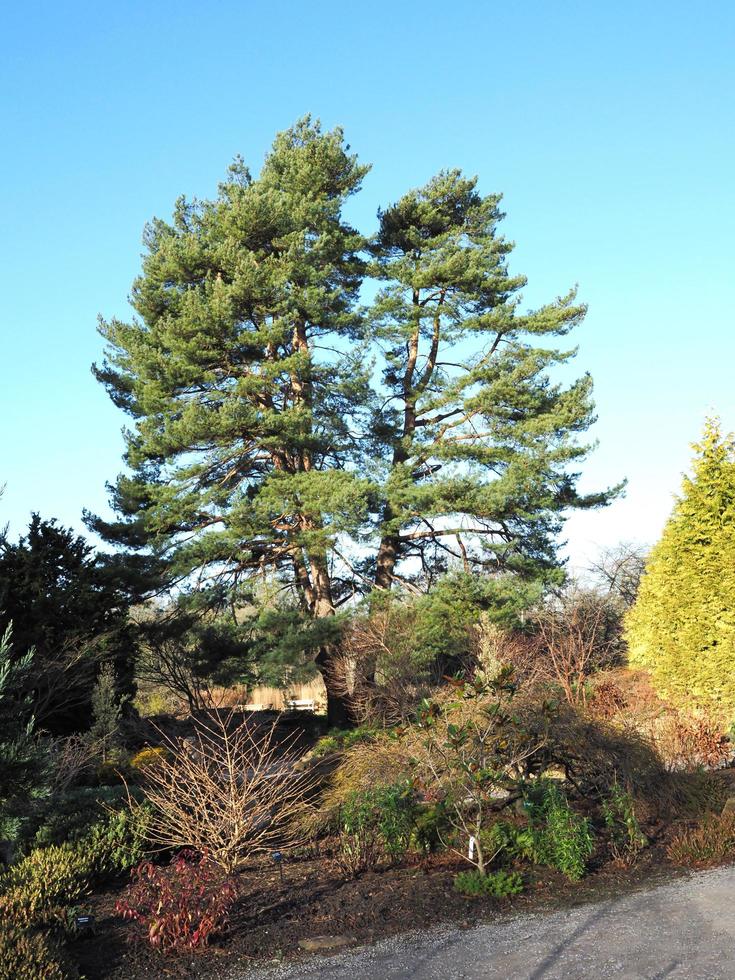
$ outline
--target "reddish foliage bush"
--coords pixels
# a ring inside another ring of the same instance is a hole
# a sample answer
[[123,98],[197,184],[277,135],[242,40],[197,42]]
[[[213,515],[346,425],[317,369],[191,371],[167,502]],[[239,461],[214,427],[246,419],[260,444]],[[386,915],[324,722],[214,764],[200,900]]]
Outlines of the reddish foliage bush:
[[656,736],[658,748],[670,769],[677,770],[692,770],[699,767],[717,768],[723,765],[730,759],[732,747],[728,738],[723,734],[715,721],[702,717],[688,719],[677,714],[663,721]]
[[628,700],[621,688],[611,679],[605,678],[594,685],[592,696],[589,706],[591,714],[608,722],[628,706]]
[[166,953],[205,947],[212,936],[223,931],[228,922],[230,910],[236,897],[236,889],[233,879],[226,876],[205,856],[198,860],[192,851],[183,852],[166,868],[158,867],[149,862],[140,863],[131,873],[132,881],[121,899],[116,903],[115,910],[123,918],[134,921],[142,927],[141,937]]

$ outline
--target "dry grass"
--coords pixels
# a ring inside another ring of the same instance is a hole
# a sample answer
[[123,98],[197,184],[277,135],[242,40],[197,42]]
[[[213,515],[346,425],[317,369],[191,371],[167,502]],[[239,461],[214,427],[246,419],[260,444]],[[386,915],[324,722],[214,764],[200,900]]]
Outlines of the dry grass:
[[368,790],[378,785],[390,785],[413,776],[411,764],[401,740],[388,733],[378,733],[365,741],[361,741],[342,753],[339,765],[325,781],[318,808],[304,815],[305,833],[311,835],[326,830],[334,821],[344,803],[351,794]]
[[731,813],[722,814],[710,813],[704,816],[700,822],[693,826],[682,827],[674,836],[667,850],[668,857],[676,864],[692,867],[702,867],[721,864],[735,859],[735,814]]
[[660,698],[652,687],[647,673],[642,671],[618,670],[600,673],[595,679],[587,706],[591,715],[626,729],[636,730],[653,744],[667,768],[677,772],[693,772],[700,769],[717,769],[726,763],[732,755],[732,745],[724,732],[725,726],[720,719],[702,712],[687,712]]

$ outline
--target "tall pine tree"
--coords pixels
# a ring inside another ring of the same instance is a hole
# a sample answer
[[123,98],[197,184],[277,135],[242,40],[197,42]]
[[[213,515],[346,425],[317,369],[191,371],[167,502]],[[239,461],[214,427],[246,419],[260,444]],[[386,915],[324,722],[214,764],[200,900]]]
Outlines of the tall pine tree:
[[[172,224],[156,221],[146,229],[143,273],[133,286],[132,304],[139,318],[130,325],[114,320],[99,327],[108,344],[108,360],[96,373],[115,401],[137,421],[128,436],[126,460],[133,474],[119,478],[112,497],[122,519],[116,524],[90,523],[110,541],[147,546],[168,559],[171,575],[183,579],[194,572],[237,589],[257,574],[274,574],[294,589],[306,617],[330,618],[344,596],[330,571],[330,552],[337,536],[355,533],[365,518],[369,485],[359,474],[362,449],[355,435],[369,404],[369,371],[361,345],[362,324],[355,307],[363,272],[362,239],[341,217],[343,202],[357,190],[366,171],[350,153],[339,130],[327,134],[307,118],[278,136],[257,180],[237,161],[214,202],[178,202]],[[328,659],[328,646],[321,646],[320,660]]]
[[735,718],[735,442],[732,436],[723,436],[718,421],[709,419],[695,453],[692,475],[684,478],[682,490],[658,543],[651,552],[636,603],[627,619],[627,638],[631,664],[650,670],[653,681],[662,694],[687,707],[696,705],[714,711],[725,721]]
[[499,195],[480,196],[475,180],[451,171],[442,173],[380,214],[380,229],[374,244],[376,276],[386,282],[372,310],[376,341],[384,350],[383,382],[388,395],[375,426],[384,467],[375,582],[380,588],[390,588],[401,560],[415,558],[414,566],[424,575],[443,570],[452,556],[468,570],[512,571],[543,576],[558,567],[554,543],[564,509],[605,504],[610,493],[580,496],[575,489],[576,477],[567,467],[583,458],[588,448],[573,439],[592,424],[591,379],[586,375],[567,388],[549,381],[549,370],[570,360],[575,350],[556,350],[546,339],[565,335],[584,318],[585,307],[576,303],[574,291],[532,313],[518,313],[519,293],[526,278],[510,275],[506,259],[512,248],[496,231],[502,216]]
[[[551,382],[547,373],[572,355],[539,345],[536,338],[564,334],[582,319],[585,310],[569,295],[532,314],[518,313],[518,291],[525,280],[509,275],[504,261],[511,247],[497,235],[498,197],[480,197],[473,182],[452,171],[380,214],[380,232],[369,244],[343,219],[342,207],[368,170],[351,155],[340,130],[325,132],[308,118],[278,136],[256,179],[238,160],[214,201],[178,202],[172,223],[154,221],[146,231],[143,271],[133,288],[134,323],[101,322],[108,358],[96,375],[136,424],[127,437],[128,474],[119,477],[112,498],[121,520],[89,522],[110,541],[149,549],[167,562],[172,579],[215,583],[236,594],[261,574],[296,598],[302,616],[317,625],[317,663],[329,679],[334,613],[354,596],[413,578],[426,587],[456,554],[467,568],[546,576],[558,569],[553,540],[565,508],[605,503],[608,494],[580,497],[568,465],[586,454],[574,439],[592,423],[589,377],[565,389]],[[370,311],[358,308],[359,290],[367,271],[384,285]],[[382,380],[374,364],[383,360]]]

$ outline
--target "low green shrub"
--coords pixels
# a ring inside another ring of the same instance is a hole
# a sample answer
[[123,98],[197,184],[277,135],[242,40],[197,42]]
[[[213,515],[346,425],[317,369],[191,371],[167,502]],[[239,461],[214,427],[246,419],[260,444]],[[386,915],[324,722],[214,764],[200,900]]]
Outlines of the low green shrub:
[[0,876],[0,919],[22,927],[42,925],[65,921],[65,910],[89,893],[93,881],[100,881],[128,870],[140,862],[145,852],[144,834],[148,811],[142,807],[132,813],[128,810],[113,812],[92,826],[85,836],[73,843],[56,844],[36,848]]
[[426,804],[417,808],[414,818],[414,825],[412,841],[419,850],[426,854],[435,853],[445,847],[452,839],[455,832],[450,820],[446,805],[442,802],[434,804]]
[[474,870],[461,872],[456,875],[454,881],[455,890],[466,896],[473,897],[487,896],[495,898],[501,898],[519,894],[523,891],[523,881],[521,875],[514,871],[499,870],[488,874],[482,874],[475,868]]
[[150,815],[149,809],[143,805],[132,811],[127,809],[109,813],[106,819],[95,824],[78,845],[86,851],[92,867],[94,876],[100,880],[128,871],[143,859],[146,849],[145,834]]
[[339,819],[339,860],[345,870],[354,876],[376,865],[386,858],[394,862],[401,859],[409,848],[414,831],[417,808],[414,790],[410,784],[396,784],[353,793],[348,796],[341,808]]
[[121,785],[117,786],[77,787],[55,796],[50,801],[35,832],[32,842],[33,846],[41,847],[53,844],[70,843],[80,840],[97,824],[105,819],[111,809],[122,810],[126,807],[127,789]]
[[74,904],[88,893],[93,870],[93,859],[81,846],[62,844],[34,850],[0,877],[0,921],[21,927],[44,925],[65,920],[65,906]]
[[588,860],[594,849],[594,840],[588,819],[575,812],[571,807],[568,800],[558,785],[550,780],[539,780],[527,791],[526,806],[534,836],[535,861],[556,868],[573,881],[579,880],[586,872]]
[[635,810],[635,802],[631,794],[616,782],[612,786],[609,796],[600,806],[605,825],[610,834],[612,852],[616,859],[628,862],[633,861],[637,855],[649,842],[641,828]]
[[78,972],[63,950],[54,944],[44,933],[27,931],[4,923],[0,931],[0,980],[76,980]]
[[538,844],[538,832],[529,826],[520,826],[504,820],[498,820],[486,831],[482,835],[483,850],[487,855],[497,854],[496,860],[504,861],[523,860],[532,863],[539,863]]

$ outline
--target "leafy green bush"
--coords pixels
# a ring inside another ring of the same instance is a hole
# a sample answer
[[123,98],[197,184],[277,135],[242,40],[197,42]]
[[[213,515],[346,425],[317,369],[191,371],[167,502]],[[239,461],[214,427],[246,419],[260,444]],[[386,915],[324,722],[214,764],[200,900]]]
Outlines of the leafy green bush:
[[618,860],[632,861],[640,851],[649,843],[641,828],[635,810],[635,803],[631,794],[616,782],[612,786],[609,797],[602,802],[601,809],[605,825],[610,833],[613,854]]
[[539,863],[538,846],[538,835],[531,826],[518,826],[508,821],[498,820],[487,831],[482,832],[482,844],[485,851],[488,855],[495,854],[501,860],[513,860],[518,859],[528,861],[532,863]]
[[487,874],[482,874],[476,869],[469,871],[460,872],[455,876],[454,883],[455,890],[464,895],[472,897],[487,896],[497,898],[501,898],[519,894],[523,891],[523,881],[519,872],[502,870]]
[[73,980],[78,976],[78,972],[62,951],[51,942],[47,936],[42,933],[25,931],[4,923],[0,933],[0,980]]
[[427,854],[434,853],[445,847],[452,837],[454,830],[445,804],[441,801],[435,804],[430,804],[419,807],[414,815],[414,827],[412,840],[419,850]]
[[415,824],[416,804],[414,791],[410,784],[397,784],[352,793],[345,801],[340,812],[339,859],[345,870],[354,875],[374,866],[386,857],[392,861],[398,861],[409,848]]
[[538,862],[556,868],[574,882],[586,874],[587,862],[594,849],[594,840],[588,819],[574,812],[559,786],[550,780],[538,780],[529,793],[526,803],[535,839],[535,851]]
[[64,907],[75,903],[87,894],[93,869],[93,861],[83,848],[75,845],[64,844],[36,849],[0,877],[0,921],[22,927],[42,925],[64,920]]
[[405,854],[409,847],[414,828],[416,811],[416,802],[414,788],[409,784],[398,784],[377,789],[374,794],[374,804],[379,812],[377,826],[387,854],[391,859],[398,860]]
[[105,820],[110,809],[124,809],[128,793],[123,785],[117,786],[77,787],[60,794],[55,795],[46,808],[33,839],[33,845],[39,847],[47,846],[51,844],[71,843],[81,840],[98,823]]

